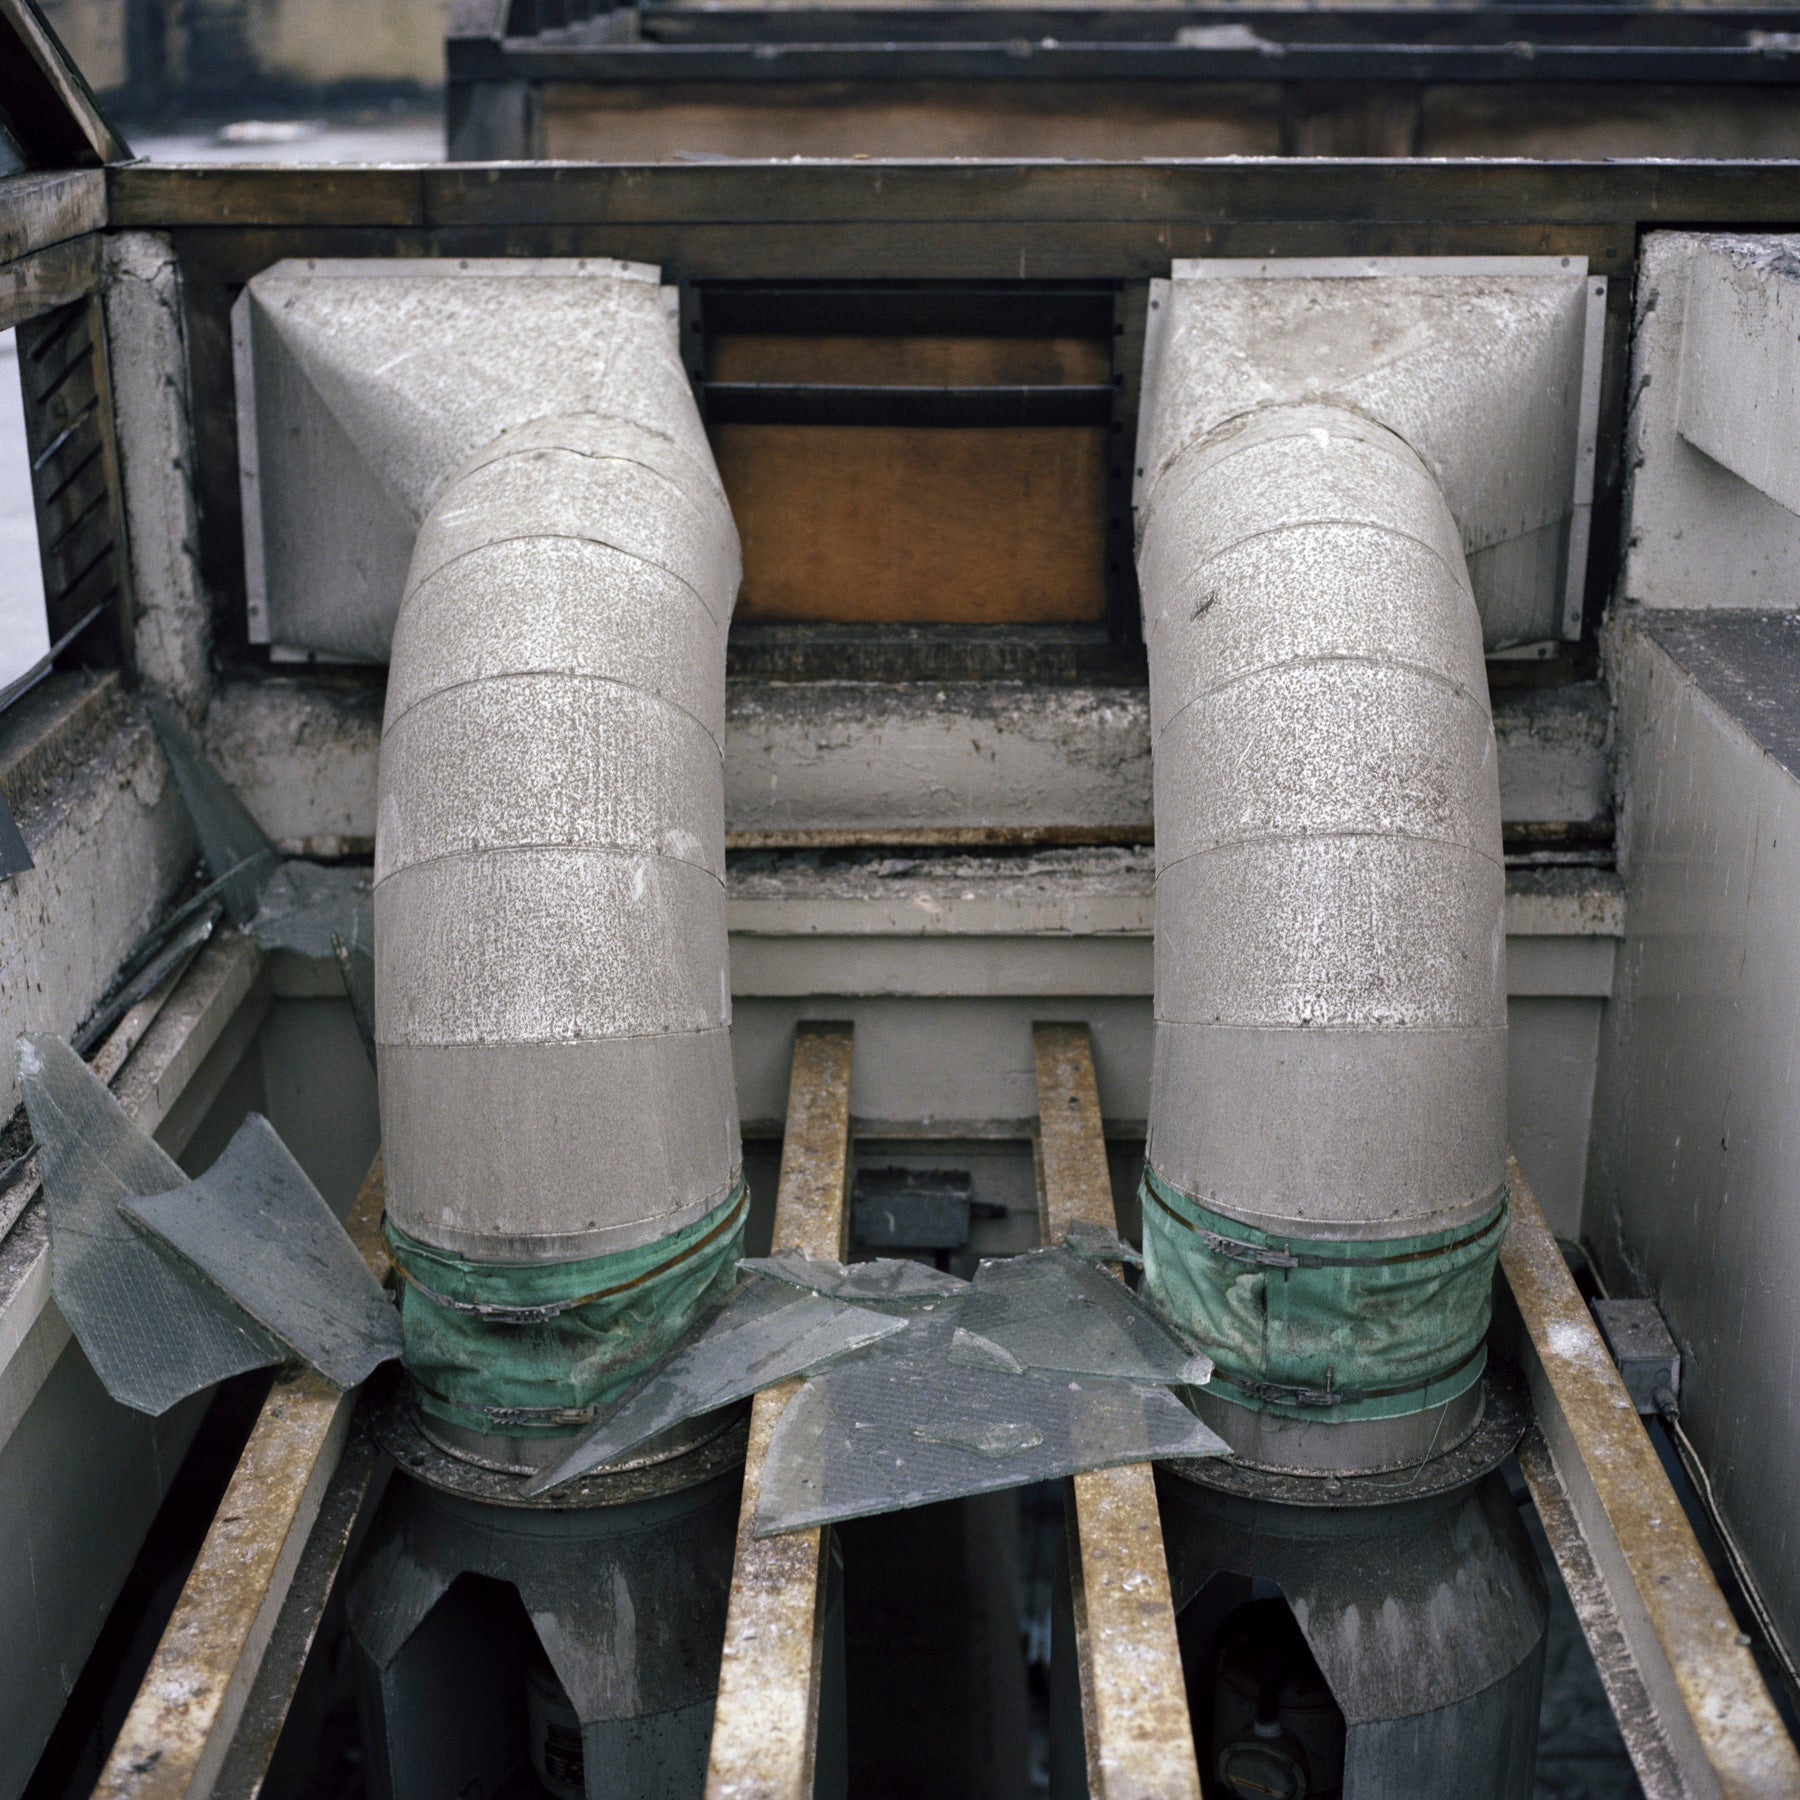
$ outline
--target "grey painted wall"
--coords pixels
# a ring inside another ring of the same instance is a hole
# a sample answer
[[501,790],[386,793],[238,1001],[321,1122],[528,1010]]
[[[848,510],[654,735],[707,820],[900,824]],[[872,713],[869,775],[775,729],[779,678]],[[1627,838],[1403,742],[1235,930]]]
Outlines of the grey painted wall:
[[1795,1411],[1800,1380],[1800,924],[1800,755],[1780,754],[1784,719],[1790,752],[1800,747],[1800,624],[1770,620],[1761,626],[1793,641],[1784,666],[1767,646],[1746,645],[1735,682],[1704,655],[1720,621],[1638,622],[1621,633],[1613,675],[1620,706],[1622,860],[1628,903],[1614,999],[1603,1018],[1585,1223],[1615,1291],[1656,1296],[1683,1351],[1682,1414],[1754,1578],[1790,1648],[1800,1646],[1800,1443]]

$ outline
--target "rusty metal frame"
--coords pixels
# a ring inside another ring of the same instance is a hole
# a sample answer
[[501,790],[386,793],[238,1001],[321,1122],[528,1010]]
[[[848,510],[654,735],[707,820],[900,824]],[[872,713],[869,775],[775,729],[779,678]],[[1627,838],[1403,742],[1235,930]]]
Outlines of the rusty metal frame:
[[[1198,1800],[1201,1792],[1152,1467],[1145,1463],[1078,1474],[1064,1483],[1069,1576],[1087,1763],[1087,1790],[1094,1800]],[[1040,1127],[1035,1142],[1041,1229],[1044,1242],[1056,1242],[1077,1220],[1117,1229],[1089,1029],[1085,1024],[1039,1024],[1032,1031]]]
[[[801,1383],[797,1379],[763,1390],[753,1402],[734,1568],[705,1794],[708,1800],[812,1800],[824,1662],[829,1532],[819,1527],[758,1541],[753,1535],[763,1464],[773,1430]],[[852,1048],[850,1024],[802,1024],[796,1030],[772,1242],[775,1248],[838,1260],[846,1252],[850,1159],[849,1100]]]

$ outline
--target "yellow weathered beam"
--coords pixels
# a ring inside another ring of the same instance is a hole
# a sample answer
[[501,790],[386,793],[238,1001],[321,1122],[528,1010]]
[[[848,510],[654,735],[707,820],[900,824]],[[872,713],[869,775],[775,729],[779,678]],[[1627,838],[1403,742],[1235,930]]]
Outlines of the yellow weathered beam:
[[[1152,1468],[1146,1463],[1078,1474],[1065,1485],[1070,1581],[1090,1788],[1092,1800],[1199,1800],[1200,1786]],[[1041,1220],[1045,1242],[1055,1242],[1078,1220],[1117,1229],[1088,1027],[1041,1023],[1033,1029],[1040,1126],[1038,1150]]]
[[[356,1398],[308,1368],[278,1373],[96,1787],[96,1800],[199,1800],[212,1794],[346,1439]],[[380,1279],[388,1275],[388,1258],[379,1230],[384,1188],[381,1158],[377,1155],[349,1216],[351,1234]]]
[[[733,1577],[706,1787],[707,1800],[812,1800],[825,1613],[826,1529],[817,1527],[760,1540],[753,1536],[763,1464],[774,1428],[801,1383],[792,1379],[760,1392],[753,1401]],[[801,1025],[796,1032],[772,1241],[774,1249],[836,1260],[845,1256],[849,1141],[850,1025]]]
[[[1566,1583],[1576,1595],[1597,1576],[1607,1602],[1603,1630],[1620,1635],[1653,1714],[1657,1733],[1625,1732],[1647,1792],[1668,1792],[1666,1750],[1683,1793],[1733,1800],[1775,1800],[1800,1795],[1800,1760],[1612,1359],[1516,1161],[1508,1163],[1511,1219],[1499,1260],[1523,1329],[1519,1347],[1529,1378],[1543,1453],[1532,1438],[1521,1448],[1520,1463],[1550,1528],[1560,1513],[1572,1514],[1579,1533],[1549,1531]],[[1595,1656],[1604,1673],[1616,1647],[1596,1641]]]

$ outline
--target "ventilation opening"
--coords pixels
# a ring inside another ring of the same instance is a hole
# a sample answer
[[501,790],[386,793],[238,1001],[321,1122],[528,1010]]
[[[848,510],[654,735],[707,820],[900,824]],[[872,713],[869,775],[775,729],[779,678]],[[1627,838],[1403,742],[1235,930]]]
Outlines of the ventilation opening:
[[699,378],[711,440],[743,541],[744,577],[736,618],[747,624],[1107,625],[1111,595],[1110,552],[1119,500],[1109,446],[1123,431],[1115,372],[1115,294],[1111,288],[706,287],[691,308],[686,330],[689,367]]
[[1337,1800],[1343,1789],[1345,1721],[1279,1587],[1268,1581],[1221,1574],[1209,1583],[1181,1613],[1177,1626],[1206,1800]]

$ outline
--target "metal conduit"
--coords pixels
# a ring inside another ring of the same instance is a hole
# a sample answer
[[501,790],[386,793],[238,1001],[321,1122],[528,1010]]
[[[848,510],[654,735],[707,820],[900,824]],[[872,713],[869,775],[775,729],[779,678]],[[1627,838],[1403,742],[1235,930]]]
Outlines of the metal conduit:
[[[1166,461],[1141,505],[1139,554],[1151,683],[1157,855],[1154,1065],[1145,1214],[1152,1289],[1170,1312],[1247,1362],[1202,1403],[1243,1456],[1294,1469],[1384,1467],[1450,1444],[1476,1422],[1488,1287],[1504,1189],[1506,1053],[1502,854],[1497,771],[1480,625],[1456,525],[1428,468],[1396,434],[1344,408],[1310,404],[1268,408],[1231,421]],[[1417,1312],[1460,1309],[1420,1348]]]

